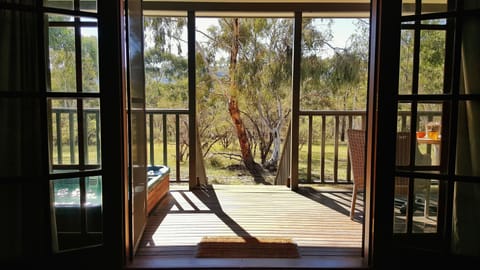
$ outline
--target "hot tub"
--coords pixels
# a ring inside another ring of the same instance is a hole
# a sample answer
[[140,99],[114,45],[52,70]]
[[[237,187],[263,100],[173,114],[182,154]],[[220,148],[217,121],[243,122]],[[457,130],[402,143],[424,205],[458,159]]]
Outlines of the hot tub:
[[147,212],[149,215],[154,208],[169,191],[169,174],[170,170],[168,166],[162,165],[151,165],[147,167],[147,191],[148,189],[147,198]]

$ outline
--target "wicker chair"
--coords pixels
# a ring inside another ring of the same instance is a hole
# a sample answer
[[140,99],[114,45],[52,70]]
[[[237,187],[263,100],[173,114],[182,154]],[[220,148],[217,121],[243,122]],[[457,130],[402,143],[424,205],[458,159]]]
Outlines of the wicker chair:
[[365,191],[365,130],[349,129],[347,131],[349,152],[349,156],[353,174],[353,187],[351,203],[350,213],[350,217],[353,221],[354,218],[357,194]]

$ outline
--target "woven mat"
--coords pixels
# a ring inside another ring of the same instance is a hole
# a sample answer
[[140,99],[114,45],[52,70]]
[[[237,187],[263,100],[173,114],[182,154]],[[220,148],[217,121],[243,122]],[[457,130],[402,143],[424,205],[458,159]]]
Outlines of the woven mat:
[[205,237],[198,243],[196,257],[199,258],[296,258],[300,257],[296,244],[290,238],[274,237],[227,237],[223,236],[215,237],[209,236],[211,237]]

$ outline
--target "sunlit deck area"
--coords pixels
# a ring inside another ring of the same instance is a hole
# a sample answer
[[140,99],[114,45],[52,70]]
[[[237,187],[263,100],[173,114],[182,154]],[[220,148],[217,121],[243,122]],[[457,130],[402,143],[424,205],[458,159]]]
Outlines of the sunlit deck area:
[[204,236],[278,237],[290,238],[297,244],[301,258],[312,258],[316,256],[361,256],[362,223],[358,220],[362,218],[363,200],[357,200],[356,222],[349,219],[351,185],[317,185],[301,186],[298,192],[294,192],[284,186],[258,185],[214,185],[189,192],[187,185],[173,185],[168,195],[158,204],[149,217],[146,229],[137,254],[137,258],[148,256],[171,258],[195,258],[197,245]]

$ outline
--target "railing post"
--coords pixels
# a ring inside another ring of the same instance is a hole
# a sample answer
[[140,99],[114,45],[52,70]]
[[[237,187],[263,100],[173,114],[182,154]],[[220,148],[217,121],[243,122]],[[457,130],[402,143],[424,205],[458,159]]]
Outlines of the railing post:
[[301,76],[300,72],[301,56],[301,45],[300,47],[302,36],[302,12],[295,11],[294,28],[293,64],[292,77],[292,99],[291,107],[292,105],[291,138],[291,155],[290,172],[291,184],[290,188],[294,190],[298,189],[298,184],[299,180],[298,174],[299,150],[298,146],[299,136],[299,123],[300,101],[300,82]]

